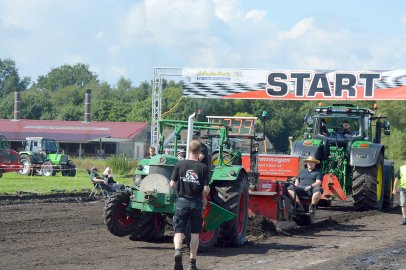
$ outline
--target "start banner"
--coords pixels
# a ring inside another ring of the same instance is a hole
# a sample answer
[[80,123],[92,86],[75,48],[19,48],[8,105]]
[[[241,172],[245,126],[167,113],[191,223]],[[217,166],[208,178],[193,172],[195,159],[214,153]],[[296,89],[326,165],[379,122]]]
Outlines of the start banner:
[[361,71],[321,70],[278,70],[256,69],[214,69],[184,68],[182,72],[183,82],[183,93],[184,97],[201,98],[253,99],[290,100],[406,100],[406,69],[401,70]]

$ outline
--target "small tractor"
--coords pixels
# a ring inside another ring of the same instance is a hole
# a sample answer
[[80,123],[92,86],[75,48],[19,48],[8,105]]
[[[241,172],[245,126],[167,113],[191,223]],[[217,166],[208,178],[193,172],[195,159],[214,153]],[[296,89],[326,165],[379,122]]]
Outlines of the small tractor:
[[[323,180],[323,194],[319,206],[330,206],[333,199],[346,200],[348,195],[352,195],[354,207],[358,210],[381,209],[393,206],[392,188],[394,179],[394,161],[385,159],[385,146],[381,144],[382,128],[385,135],[390,135],[390,124],[386,117],[376,116],[377,105],[373,110],[366,108],[362,108],[349,104],[335,104],[331,106],[324,106],[320,104],[316,108],[310,109],[305,118],[307,129],[304,140],[294,142],[290,153],[303,157],[313,156],[321,161],[321,169],[324,175]],[[343,121],[350,125],[351,133],[347,135],[342,126]]]
[[76,167],[72,161],[66,155],[59,153],[55,140],[41,137],[27,137],[25,142],[23,144],[23,150],[19,154],[20,160],[23,166],[19,173],[25,175],[31,175],[35,174],[47,176],[55,176],[57,172],[61,172],[63,176],[67,176],[74,177],[76,174]]
[[17,152],[11,149],[9,149],[8,142],[7,138],[5,136],[1,135],[0,136],[0,178],[2,178],[4,172],[5,173],[10,172],[17,171],[21,169],[21,165],[19,160],[19,156]]
[[[201,139],[205,140],[214,161],[207,164],[211,170],[209,183],[210,191],[208,202],[203,214],[204,219],[203,230],[200,234],[200,242],[199,251],[209,249],[217,243],[226,246],[241,246],[245,242],[248,223],[248,205],[249,201],[247,172],[241,165],[241,154],[234,152],[225,152],[224,147],[230,140],[229,136],[230,126],[223,123],[203,122],[195,122],[190,121],[170,120],[159,120],[160,132],[159,149],[158,154],[150,159],[141,160],[135,172],[135,185],[128,191],[117,193],[111,196],[105,207],[105,222],[109,231],[114,235],[121,237],[129,235],[131,240],[140,241],[158,241],[163,237],[166,224],[170,224],[175,211],[176,192],[169,188],[169,182],[174,167],[178,161],[177,152],[186,145],[181,143],[182,131],[187,130],[188,141],[190,141],[193,130],[201,132]],[[212,150],[214,143],[219,149]],[[168,134],[166,140],[164,134]],[[255,129],[255,125],[250,127]]]

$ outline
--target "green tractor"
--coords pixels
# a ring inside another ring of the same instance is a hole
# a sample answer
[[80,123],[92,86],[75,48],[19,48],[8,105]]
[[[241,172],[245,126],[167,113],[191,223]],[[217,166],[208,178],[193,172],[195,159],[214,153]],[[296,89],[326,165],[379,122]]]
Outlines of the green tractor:
[[47,176],[55,176],[57,172],[61,172],[63,176],[67,176],[74,177],[76,174],[76,167],[73,162],[69,159],[67,155],[61,154],[59,153],[55,140],[41,137],[27,137],[25,142],[23,142],[23,151],[19,152],[20,161],[23,166],[19,173],[25,175],[31,175],[35,174]]
[[[392,207],[393,203],[392,189],[394,178],[394,161],[385,159],[385,146],[381,144],[382,129],[385,135],[390,135],[390,124],[386,117],[375,116],[375,110],[357,107],[351,104],[335,104],[331,106],[319,106],[310,110],[304,118],[307,125],[307,132],[303,141],[297,141],[292,144],[292,154],[304,157],[313,156],[321,161],[321,169],[324,174],[323,183],[324,192],[319,206],[330,206],[333,199],[346,200],[348,195],[352,195],[354,207],[358,210],[376,209],[381,210],[386,207]],[[350,126],[349,130],[344,128]]]
[[[203,230],[200,234],[200,243],[199,250],[207,250],[217,243],[227,246],[242,246],[245,241],[248,222],[248,190],[247,173],[241,165],[233,165],[225,160],[231,157],[241,157],[241,154],[233,153],[225,153],[223,147],[229,140],[229,127],[223,123],[193,122],[173,120],[160,120],[160,138],[158,154],[150,159],[141,160],[135,172],[134,187],[129,191],[113,194],[105,206],[105,221],[107,228],[113,235],[121,237],[129,235],[131,240],[138,241],[158,241],[163,237],[166,224],[170,224],[175,211],[176,193],[169,188],[169,182],[174,167],[178,161],[177,152],[187,145],[181,143],[181,131],[188,130],[189,141],[193,130],[201,131],[201,138],[206,140],[206,145],[212,148],[211,143],[214,138],[219,148],[214,152],[215,166],[210,159],[208,166],[211,170],[210,180],[209,184],[211,189],[208,204],[203,214],[204,219]],[[164,134],[170,134],[165,140]]]

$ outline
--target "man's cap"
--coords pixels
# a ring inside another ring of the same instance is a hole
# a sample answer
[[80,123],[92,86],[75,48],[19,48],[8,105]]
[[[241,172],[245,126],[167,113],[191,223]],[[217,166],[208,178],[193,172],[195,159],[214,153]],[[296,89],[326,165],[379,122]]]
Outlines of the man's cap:
[[317,164],[321,163],[320,162],[320,161],[316,159],[312,156],[310,156],[305,159],[304,160],[305,163],[309,162],[313,162]]
[[89,170],[93,172],[94,171],[98,171],[98,168],[97,167],[93,167]]

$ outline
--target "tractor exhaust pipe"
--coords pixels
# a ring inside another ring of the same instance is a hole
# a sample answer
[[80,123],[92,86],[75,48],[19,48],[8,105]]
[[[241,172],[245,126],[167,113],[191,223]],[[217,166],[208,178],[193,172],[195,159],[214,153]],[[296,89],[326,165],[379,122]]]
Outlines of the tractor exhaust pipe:
[[90,109],[91,95],[91,89],[87,89],[85,92],[85,109],[84,122],[89,123],[90,123],[91,119]]
[[188,123],[187,138],[186,155],[186,159],[189,159],[189,145],[192,140],[193,132],[193,125],[194,119],[196,116],[196,112],[192,114],[188,117]]
[[20,119],[20,105],[21,95],[19,90],[16,90],[15,93],[14,110],[14,119],[12,120],[16,121],[19,121]]

